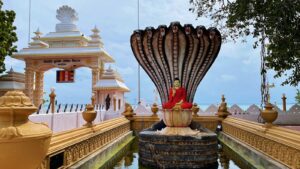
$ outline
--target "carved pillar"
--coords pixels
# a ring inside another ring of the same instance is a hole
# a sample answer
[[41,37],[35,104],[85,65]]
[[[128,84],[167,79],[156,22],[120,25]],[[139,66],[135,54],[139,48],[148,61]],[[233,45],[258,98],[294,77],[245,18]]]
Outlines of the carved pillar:
[[92,92],[94,93],[95,92],[94,88],[94,84],[95,86],[96,84],[99,79],[99,69],[97,68],[92,68]]
[[100,61],[100,65],[99,74],[99,79],[101,79],[102,74],[103,76],[104,70],[104,65],[103,61]]
[[96,92],[92,94],[91,101],[91,103],[94,107],[95,105],[95,98],[96,100],[95,94]]
[[43,91],[44,85],[43,87],[44,76],[44,72],[40,71],[38,71],[37,73],[36,71],[35,78],[35,83],[34,98],[34,103],[37,107],[41,105],[43,101]]
[[116,103],[117,105],[116,101],[116,97],[114,95],[113,100],[113,110],[116,111],[117,110],[117,106]]
[[34,77],[34,73],[33,69],[31,69],[26,63],[25,76],[25,93],[32,101],[33,99],[33,89]]

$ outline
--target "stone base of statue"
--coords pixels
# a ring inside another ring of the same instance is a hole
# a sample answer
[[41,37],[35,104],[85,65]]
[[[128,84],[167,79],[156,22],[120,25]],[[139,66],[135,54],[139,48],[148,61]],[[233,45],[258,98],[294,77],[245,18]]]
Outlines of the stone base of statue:
[[218,167],[217,158],[218,143],[216,134],[203,127],[198,123],[192,121],[192,110],[184,110],[180,109],[180,106],[176,106],[171,110],[162,110],[163,114],[163,120],[155,124],[151,127],[139,133],[139,162],[144,166],[156,168],[180,168],[184,169],[193,168],[208,168],[213,169]]

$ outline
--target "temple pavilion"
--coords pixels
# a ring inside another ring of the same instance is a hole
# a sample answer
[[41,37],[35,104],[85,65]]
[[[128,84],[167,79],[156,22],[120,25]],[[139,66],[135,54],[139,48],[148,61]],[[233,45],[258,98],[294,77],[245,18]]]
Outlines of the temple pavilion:
[[116,111],[120,110],[125,104],[125,98],[124,96],[125,92],[129,92],[130,90],[126,85],[120,74],[116,71],[109,67],[104,73],[100,80],[98,81],[94,87],[96,95],[96,100],[97,104],[105,105],[106,108],[106,104],[108,101],[110,106],[107,107],[107,109],[112,109],[110,110]]
[[[41,31],[38,28],[35,35],[27,48],[23,48],[12,56],[14,58],[25,61],[26,66],[25,71],[25,94],[31,98],[36,106],[38,106],[42,103],[44,72],[54,68],[58,68],[67,71],[73,71],[78,68],[83,67],[87,67],[91,69],[92,73],[92,84],[93,92],[95,92],[94,87],[103,74],[105,63],[114,63],[114,60],[110,54],[106,52],[103,46],[103,43],[99,34],[99,29],[95,26],[91,31],[91,35],[87,36],[80,31],[75,23],[78,19],[78,14],[74,9],[68,6],[62,6],[57,11],[56,17],[60,22],[56,24],[54,32],[50,32],[43,36]],[[97,85],[98,89],[99,85]]]

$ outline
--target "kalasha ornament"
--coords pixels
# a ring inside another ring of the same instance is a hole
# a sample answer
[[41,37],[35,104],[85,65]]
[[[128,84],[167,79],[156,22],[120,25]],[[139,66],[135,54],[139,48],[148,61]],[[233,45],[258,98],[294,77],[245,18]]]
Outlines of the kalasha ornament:
[[175,77],[181,80],[182,85],[187,91],[187,102],[193,102],[195,93],[198,86],[218,55],[221,45],[221,33],[215,28],[209,28],[207,29],[203,26],[197,26],[195,29],[190,23],[183,26],[178,22],[172,22],[169,27],[162,25],[155,29],[152,27],[148,27],[144,30],[135,30],[131,36],[131,44],[132,50],[137,60],[149,76],[156,86],[161,98],[162,103],[168,101],[168,92]]

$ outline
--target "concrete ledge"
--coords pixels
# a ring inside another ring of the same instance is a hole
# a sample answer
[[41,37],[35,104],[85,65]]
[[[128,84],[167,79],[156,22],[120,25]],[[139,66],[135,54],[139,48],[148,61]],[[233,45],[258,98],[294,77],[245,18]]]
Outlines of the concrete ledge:
[[126,147],[134,138],[132,131],[130,131],[102,148],[78,162],[71,166],[70,169],[93,169],[106,168],[107,164],[108,163],[122,154],[122,153]]
[[251,147],[232,137],[223,132],[219,132],[218,137],[219,141],[224,144],[228,147],[234,152],[238,154],[243,160],[251,166],[251,168],[264,169],[288,169],[288,167],[276,161],[264,154]]

